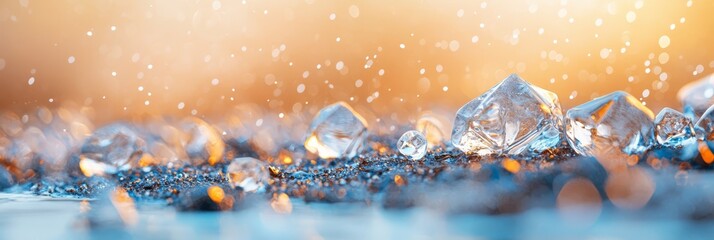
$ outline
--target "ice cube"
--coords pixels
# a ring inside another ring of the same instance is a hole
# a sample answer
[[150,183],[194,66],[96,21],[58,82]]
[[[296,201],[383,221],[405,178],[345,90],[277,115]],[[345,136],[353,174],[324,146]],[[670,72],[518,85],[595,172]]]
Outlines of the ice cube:
[[591,156],[602,156],[603,154],[620,153],[627,155],[638,155],[643,153],[653,145],[654,141],[653,112],[631,95],[625,92],[617,91],[590,101],[569,110],[566,115],[565,122],[565,130],[568,141],[573,149],[580,154]]
[[562,113],[557,96],[553,93],[534,86],[513,74],[477,98],[471,101],[459,109],[457,113],[452,134],[452,144],[464,152],[482,154],[505,154],[512,155],[537,153],[558,146],[561,142]]
[[363,146],[367,133],[367,122],[346,103],[342,102],[338,102],[321,109],[310,125],[304,145],[309,152],[316,153],[322,158],[328,159],[345,157],[350,158],[356,156]]
[[408,157],[409,159],[416,160],[422,159],[425,155],[427,151],[427,140],[421,132],[413,130],[411,130],[404,133],[398,140],[397,147],[400,153]]

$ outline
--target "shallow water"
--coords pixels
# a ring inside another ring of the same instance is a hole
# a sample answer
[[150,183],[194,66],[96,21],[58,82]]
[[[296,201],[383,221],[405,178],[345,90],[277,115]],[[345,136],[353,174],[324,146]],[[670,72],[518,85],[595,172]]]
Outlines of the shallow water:
[[82,225],[80,209],[81,199],[61,199],[30,195],[1,193],[0,201],[0,239],[91,239],[95,238],[110,239],[277,239],[539,239],[552,238],[574,239],[706,239],[713,235],[712,221],[698,222],[639,213],[617,212],[605,209],[596,221],[591,223],[573,222],[562,218],[557,211],[548,209],[533,209],[516,215],[447,215],[432,210],[417,208],[406,210],[386,210],[379,207],[336,204],[305,204],[300,201],[292,201],[294,209],[290,215],[283,215],[273,212],[270,208],[259,206],[236,212],[177,212],[172,208],[145,204],[139,205],[139,218],[137,223],[123,228],[90,228]]

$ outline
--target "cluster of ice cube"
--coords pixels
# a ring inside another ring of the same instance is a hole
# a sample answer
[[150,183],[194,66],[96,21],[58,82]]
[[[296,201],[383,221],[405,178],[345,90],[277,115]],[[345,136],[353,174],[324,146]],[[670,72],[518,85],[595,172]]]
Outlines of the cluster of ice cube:
[[[639,156],[654,147],[676,149],[691,148],[697,145],[697,139],[714,142],[714,106],[705,111],[701,110],[701,105],[711,103],[712,81],[710,77],[696,83],[696,87],[683,88],[690,93],[680,93],[687,115],[667,107],[656,115],[632,95],[622,91],[613,92],[570,109],[563,115],[557,95],[533,85],[514,74],[509,76],[491,89],[461,107],[456,114],[450,144],[464,152],[485,155],[494,154],[501,155],[534,157],[545,151],[569,145],[578,154],[589,156],[599,156],[616,154],[622,156]],[[322,157],[354,157],[364,143],[366,124],[357,113],[344,103],[338,103],[327,107],[318,113],[306,140],[306,148]],[[438,145],[432,140],[441,141],[443,135],[438,128],[438,120],[429,119],[428,124],[420,119],[417,125],[419,131],[407,131],[398,141],[397,150],[409,159],[422,159],[430,146]],[[701,116],[695,124],[692,116]]]

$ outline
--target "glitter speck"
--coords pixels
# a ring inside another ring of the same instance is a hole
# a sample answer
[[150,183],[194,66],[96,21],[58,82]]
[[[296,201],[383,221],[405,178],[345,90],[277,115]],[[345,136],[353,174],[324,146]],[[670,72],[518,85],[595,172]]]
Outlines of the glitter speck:
[[35,81],[35,78],[34,77],[30,77],[28,81],[28,85],[33,85]]
[[69,64],[71,64],[75,62],[75,57],[73,56],[69,56],[67,61],[68,61]]
[[211,80],[211,84],[214,86],[218,85],[220,81],[218,78],[215,78]]
[[212,6],[213,10],[218,10],[222,7],[222,3],[221,2],[216,0],[217,1],[213,1],[212,3]]
[[358,18],[360,13],[359,7],[355,5],[351,5],[348,10],[350,16],[354,18]]
[[177,106],[178,109],[180,110],[184,109],[185,105],[185,103],[183,102],[179,102]]
[[304,84],[300,84],[296,87],[298,88],[296,89],[298,93],[303,93],[305,89],[305,85]]
[[665,48],[667,48],[670,44],[670,38],[666,35],[664,35],[659,38],[659,46],[664,49]]
[[629,23],[633,23],[636,19],[636,13],[632,11],[628,11],[630,12],[627,12],[626,17],[626,21]]

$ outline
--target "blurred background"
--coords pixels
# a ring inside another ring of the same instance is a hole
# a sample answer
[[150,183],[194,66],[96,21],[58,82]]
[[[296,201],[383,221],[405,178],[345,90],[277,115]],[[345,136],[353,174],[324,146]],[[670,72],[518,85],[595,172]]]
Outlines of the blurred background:
[[82,109],[95,124],[149,114],[220,118],[229,109],[245,105],[277,118],[300,113],[311,116],[324,106],[337,101],[347,101],[363,114],[388,118],[395,122],[412,122],[424,111],[442,111],[450,120],[457,108],[485,91],[511,73],[517,73],[528,81],[558,94],[565,109],[615,90],[624,90],[639,98],[655,112],[665,106],[681,109],[675,93],[682,85],[706,76],[714,70],[714,23],[711,19],[714,1],[700,0],[649,1],[639,0],[578,0],[444,1],[439,0],[353,1],[291,0],[278,1],[220,0],[81,1],[77,0],[37,1],[31,0],[0,1],[0,109],[21,114],[43,107],[51,109],[66,106]]

